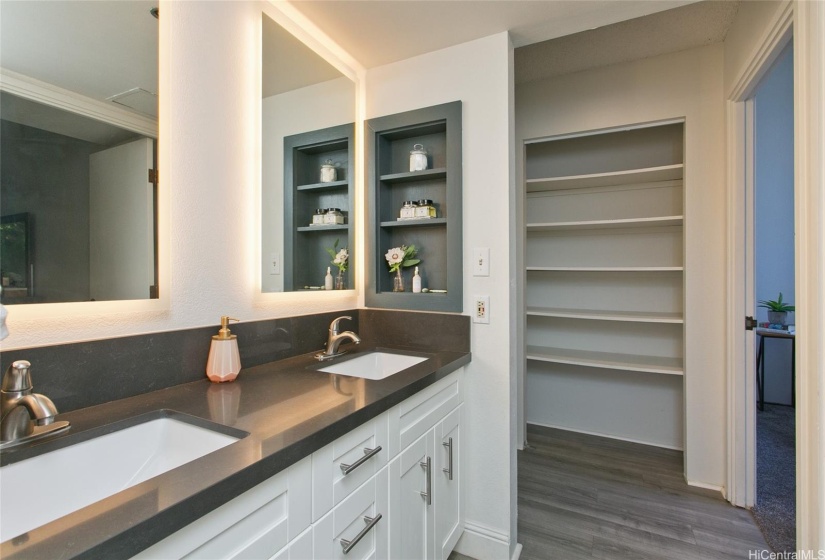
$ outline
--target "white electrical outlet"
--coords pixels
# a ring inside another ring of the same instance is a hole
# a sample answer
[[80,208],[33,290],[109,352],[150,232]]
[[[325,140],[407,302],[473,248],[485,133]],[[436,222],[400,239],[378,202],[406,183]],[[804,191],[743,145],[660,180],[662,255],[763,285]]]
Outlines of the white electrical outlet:
[[473,276],[489,276],[489,263],[490,253],[489,248],[473,248],[473,262],[472,264]]
[[474,300],[473,322],[476,323],[489,324],[490,304],[490,297],[486,295],[484,296],[475,296],[473,302]]
[[270,253],[270,258],[269,275],[279,275],[281,272],[281,262],[279,253]]

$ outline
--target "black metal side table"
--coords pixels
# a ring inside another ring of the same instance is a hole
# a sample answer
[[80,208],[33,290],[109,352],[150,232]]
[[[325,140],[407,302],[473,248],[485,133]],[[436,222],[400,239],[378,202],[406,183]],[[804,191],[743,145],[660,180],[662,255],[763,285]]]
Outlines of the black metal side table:
[[758,395],[758,407],[760,411],[764,410],[765,369],[765,338],[790,339],[792,346],[791,369],[791,406],[795,408],[795,333],[790,332],[764,328],[756,328],[755,333],[759,338],[757,356],[756,368]]

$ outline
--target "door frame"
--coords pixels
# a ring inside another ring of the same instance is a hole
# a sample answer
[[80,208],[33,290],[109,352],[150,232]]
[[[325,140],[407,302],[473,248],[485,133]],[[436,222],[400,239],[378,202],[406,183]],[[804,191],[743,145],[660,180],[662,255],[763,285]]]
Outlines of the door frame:
[[744,200],[746,173],[745,101],[791,34],[794,40],[794,136],[795,275],[797,339],[796,352],[797,375],[796,396],[796,447],[797,550],[810,551],[825,550],[825,432],[825,355],[820,346],[825,337],[825,194],[825,93],[825,2],[794,1],[785,4],[778,10],[727,98],[728,154],[728,300],[727,335],[728,416],[727,420],[728,454],[727,497],[733,504],[745,506],[754,489],[755,477],[748,477],[748,457],[755,465],[755,454],[747,446],[749,429],[754,432],[755,424],[748,426],[744,403],[755,398],[753,393],[748,394],[742,380],[746,378],[744,319],[743,312],[745,207]]
[[751,507],[756,503],[756,448],[755,377],[749,373],[754,369],[754,336],[746,331],[744,317],[754,313],[753,289],[753,94],[759,83],[793,36],[793,4],[789,2],[776,15],[728,97],[727,104],[728,166],[728,230],[727,234],[728,254],[727,309],[728,415],[728,438],[727,499],[737,506]]

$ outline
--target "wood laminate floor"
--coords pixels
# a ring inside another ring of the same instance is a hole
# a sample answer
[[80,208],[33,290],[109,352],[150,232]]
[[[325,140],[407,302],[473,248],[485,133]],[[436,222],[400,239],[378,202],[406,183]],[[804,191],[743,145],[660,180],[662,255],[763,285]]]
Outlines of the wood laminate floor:
[[530,447],[518,454],[518,541],[523,544],[522,560],[632,559],[639,560],[748,559],[751,550],[769,550],[749,511],[731,506],[717,492],[690,487],[684,482],[681,452],[560,430],[529,425],[527,434]]

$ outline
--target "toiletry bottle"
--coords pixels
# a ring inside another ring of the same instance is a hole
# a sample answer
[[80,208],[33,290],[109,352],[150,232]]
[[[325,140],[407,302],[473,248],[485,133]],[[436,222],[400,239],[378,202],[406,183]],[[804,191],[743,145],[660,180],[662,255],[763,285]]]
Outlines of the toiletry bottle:
[[412,293],[420,293],[422,288],[421,283],[421,278],[419,275],[419,268],[415,266],[414,274],[412,280]]
[[325,278],[325,290],[332,290],[333,288],[333,278],[331,274],[331,267],[328,267],[327,270]]
[[241,365],[236,334],[232,334],[228,327],[229,321],[239,321],[227,316],[221,316],[221,328],[217,335],[213,335],[205,373],[212,382],[221,382],[234,381],[241,369]]

